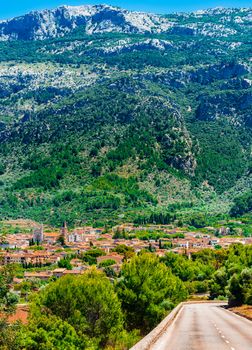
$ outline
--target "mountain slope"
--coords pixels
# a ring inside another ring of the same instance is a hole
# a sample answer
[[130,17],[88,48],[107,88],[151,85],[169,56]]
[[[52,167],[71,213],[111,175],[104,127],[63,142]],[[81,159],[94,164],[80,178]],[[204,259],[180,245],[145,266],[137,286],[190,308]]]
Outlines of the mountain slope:
[[[16,34],[2,35],[0,46],[0,217],[26,217],[59,225],[66,219],[69,223],[89,222],[103,225],[123,221],[148,221],[153,213],[165,212],[167,220],[174,219],[173,215],[184,220],[199,211],[215,214],[227,213],[237,195],[248,191],[251,183],[252,109],[251,40],[251,9],[211,10],[189,14],[174,14],[162,16],[134,13],[106,6],[85,7],[68,7],[36,13],[2,23],[2,33],[16,23],[27,24],[26,38],[16,26]],[[120,17],[123,21],[111,20]],[[225,26],[221,31],[219,25]]]

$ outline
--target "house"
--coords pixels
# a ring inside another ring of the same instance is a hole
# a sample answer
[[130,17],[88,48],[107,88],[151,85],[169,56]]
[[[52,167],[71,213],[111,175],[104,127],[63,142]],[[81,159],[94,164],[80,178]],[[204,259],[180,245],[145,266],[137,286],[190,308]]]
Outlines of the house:
[[83,265],[83,261],[79,259],[72,259],[70,262],[73,267],[82,267]]
[[63,273],[63,275],[80,275],[84,273],[84,270],[82,269],[75,269],[71,270],[65,270]]
[[66,268],[57,268],[52,271],[52,275],[58,278],[62,276],[63,276],[63,275],[66,270]]
[[230,233],[230,228],[228,227],[220,227],[219,231],[219,235],[224,236],[231,234]]
[[209,242],[210,245],[214,246],[218,244],[219,244],[220,240],[216,238],[217,239],[211,239]]
[[41,271],[39,272],[25,272],[24,275],[24,279],[30,279],[37,278],[41,280],[47,280],[52,276],[52,272],[50,271]]
[[44,235],[44,241],[49,244],[54,244],[58,241],[60,234],[57,232],[45,232]]

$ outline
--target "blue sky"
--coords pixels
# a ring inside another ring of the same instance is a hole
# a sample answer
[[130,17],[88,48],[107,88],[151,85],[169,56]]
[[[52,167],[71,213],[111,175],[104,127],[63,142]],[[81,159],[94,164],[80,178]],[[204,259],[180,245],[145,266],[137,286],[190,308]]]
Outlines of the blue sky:
[[251,1],[243,0],[175,0],[137,0],[106,0],[96,1],[88,0],[90,1],[82,0],[6,0],[0,0],[0,19],[5,19],[20,15],[33,10],[48,8],[53,8],[63,4],[70,5],[93,4],[105,3],[107,4],[119,6],[131,10],[135,10],[159,13],[167,13],[177,11],[188,11],[219,6],[228,7],[251,7]]

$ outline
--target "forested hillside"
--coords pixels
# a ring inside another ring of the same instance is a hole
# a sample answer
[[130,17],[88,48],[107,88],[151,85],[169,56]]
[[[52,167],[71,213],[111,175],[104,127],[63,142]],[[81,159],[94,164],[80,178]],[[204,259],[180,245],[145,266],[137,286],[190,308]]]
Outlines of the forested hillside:
[[[149,30],[142,27],[140,14],[122,12],[120,16],[106,7],[95,11],[105,13],[111,30],[92,12],[92,20],[85,14],[85,23],[80,21],[52,34],[48,23],[48,32],[42,37],[21,38],[11,34],[13,22],[2,25],[0,47],[0,217],[25,217],[59,226],[65,220],[71,225],[85,222],[100,225],[124,221],[139,221],[139,217],[155,222],[160,212],[173,220],[188,220],[196,213],[244,215],[251,210],[252,163],[251,158],[252,135],[251,10],[247,9],[216,10],[187,14],[173,14],[158,18],[148,17],[148,23],[156,23],[156,27]],[[118,16],[128,23],[118,22]]]

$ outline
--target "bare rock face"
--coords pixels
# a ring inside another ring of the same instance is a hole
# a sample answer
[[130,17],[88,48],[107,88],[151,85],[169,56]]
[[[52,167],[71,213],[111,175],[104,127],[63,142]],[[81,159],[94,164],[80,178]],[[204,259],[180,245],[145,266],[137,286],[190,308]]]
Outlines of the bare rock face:
[[87,34],[110,32],[137,33],[154,32],[161,32],[167,30],[171,24],[165,19],[156,15],[137,12],[133,12],[105,5],[99,5],[97,6],[63,6],[52,10],[34,11],[22,16],[5,21],[0,22],[0,36],[1,40],[41,40],[63,36],[77,27],[83,26]]
[[[193,36],[198,35],[213,37],[225,37],[236,34],[239,28],[249,30],[252,16],[252,9],[240,9],[236,16],[237,9],[220,9],[203,11],[187,14],[185,13],[172,15],[172,20],[167,16],[163,16],[147,13],[129,11],[116,7],[104,5],[84,5],[82,6],[62,6],[52,10],[34,11],[19,17],[4,21],[0,21],[0,40],[40,40],[61,37],[79,27],[83,27],[83,31],[87,34],[115,32],[120,33],[168,33],[179,35]],[[218,14],[219,18],[218,23],[212,23],[211,16]]]

